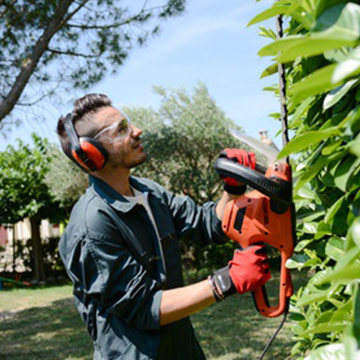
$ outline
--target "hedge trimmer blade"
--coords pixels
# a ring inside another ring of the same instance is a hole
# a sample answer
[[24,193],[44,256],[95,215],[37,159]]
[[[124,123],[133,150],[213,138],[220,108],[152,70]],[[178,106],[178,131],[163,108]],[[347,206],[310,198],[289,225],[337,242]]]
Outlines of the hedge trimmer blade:
[[250,136],[246,135],[243,134],[236,130],[232,129],[230,129],[230,133],[236,138],[242,142],[246,144],[266,157],[268,161],[268,165],[272,164],[278,161],[278,157],[279,151],[276,146],[275,144],[269,145],[258,140]]

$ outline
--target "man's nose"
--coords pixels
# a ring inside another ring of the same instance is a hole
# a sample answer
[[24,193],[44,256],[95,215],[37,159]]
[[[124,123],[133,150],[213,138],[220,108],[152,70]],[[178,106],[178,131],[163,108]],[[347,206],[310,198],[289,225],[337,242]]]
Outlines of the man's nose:
[[132,127],[132,136],[136,138],[137,137],[141,135],[142,133],[142,129],[139,128],[133,125],[131,125]]

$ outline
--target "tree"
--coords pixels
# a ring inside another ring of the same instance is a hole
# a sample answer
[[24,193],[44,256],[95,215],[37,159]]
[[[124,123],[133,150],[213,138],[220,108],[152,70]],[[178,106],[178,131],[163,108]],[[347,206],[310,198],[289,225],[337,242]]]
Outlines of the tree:
[[33,270],[36,280],[45,280],[46,275],[44,270],[43,255],[40,233],[40,224],[42,219],[58,219],[62,217],[64,213],[57,202],[56,203],[52,197],[47,186],[44,182],[45,175],[48,170],[49,157],[47,152],[48,144],[46,140],[41,139],[33,133],[34,148],[33,148],[19,140],[16,148],[12,146],[8,146],[5,152],[0,152],[0,224],[6,225],[15,223],[29,217],[31,226],[31,231],[33,262]]
[[[159,29],[159,21],[184,12],[185,0],[165,0],[153,6],[148,5],[149,1],[144,1],[142,7],[138,10],[131,11],[115,0],[67,0],[59,1],[53,0],[43,1],[27,0],[19,2],[11,0],[2,0],[0,4],[0,43],[1,47],[0,62],[1,77],[0,82],[0,124],[16,105],[21,106],[34,104],[47,95],[54,95],[55,89],[60,85],[69,90],[76,88],[85,89],[101,80],[108,70],[115,72],[123,63],[134,44],[144,45],[150,35],[157,33]],[[26,96],[25,88],[30,84],[32,89]]]
[[125,110],[138,126],[143,129],[142,141],[148,155],[148,160],[135,170],[135,174],[153,179],[157,181],[175,193],[189,195],[199,204],[212,200],[218,196],[221,185],[219,178],[214,169],[215,160],[221,151],[226,147],[239,147],[239,142],[230,134],[229,128],[240,129],[216,104],[210,96],[206,87],[203,83],[199,83],[194,88],[192,94],[183,89],[166,90],[161,87],[154,87],[154,91],[162,97],[161,105],[158,111],[148,108],[126,108]]
[[359,287],[360,269],[360,145],[360,88],[358,76],[360,72],[360,6],[349,1],[298,1],[292,0],[275,2],[273,6],[253,19],[251,25],[281,13],[289,19],[285,39],[275,39],[275,33],[270,29],[262,28],[262,34],[275,40],[260,50],[259,55],[270,55],[275,57],[275,63],[264,71],[263,77],[277,72],[277,62],[285,63],[288,95],[287,103],[291,117],[290,126],[295,136],[282,151],[281,155],[297,154],[293,161],[298,179],[295,185],[294,197],[296,201],[298,243],[295,249],[296,253],[288,263],[288,267],[300,270],[311,270],[312,275],[307,285],[297,291],[292,300],[293,305],[292,318],[296,323],[294,329],[297,342],[291,355],[301,357],[309,354],[307,360],[324,359],[358,359],[360,352],[360,291]]
[[44,181],[55,201],[57,201],[69,217],[71,208],[85,191],[88,185],[88,175],[79,169],[74,163],[69,160],[59,148],[59,147],[53,144],[49,148],[48,155],[50,159],[48,166],[48,170],[45,175]]

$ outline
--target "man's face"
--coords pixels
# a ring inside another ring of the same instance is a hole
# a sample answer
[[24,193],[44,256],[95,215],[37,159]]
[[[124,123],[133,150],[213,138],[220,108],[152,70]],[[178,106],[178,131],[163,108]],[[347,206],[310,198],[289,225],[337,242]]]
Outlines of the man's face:
[[115,168],[119,167],[129,169],[134,167],[142,163],[146,160],[146,155],[143,150],[140,137],[142,130],[129,123],[127,118],[118,109],[111,107],[106,107],[99,110],[94,116],[94,121],[98,124],[99,128],[98,134],[94,136],[95,140],[99,141],[109,154],[108,166]]

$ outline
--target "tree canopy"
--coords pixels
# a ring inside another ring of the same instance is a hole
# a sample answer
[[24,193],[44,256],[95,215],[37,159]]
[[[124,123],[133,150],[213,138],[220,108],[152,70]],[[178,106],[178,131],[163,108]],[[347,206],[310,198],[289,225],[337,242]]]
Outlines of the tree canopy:
[[[122,64],[135,44],[142,45],[148,40],[149,36],[157,33],[159,29],[159,22],[165,19],[183,13],[186,0],[164,0],[154,4],[151,0],[131,4],[131,10],[118,0],[53,0],[43,1],[29,0],[19,1],[5,0],[0,2],[0,45],[2,50],[0,56],[0,70],[2,75],[0,79],[0,125],[4,124],[4,118],[9,115],[15,106],[26,106],[36,103],[46,96],[54,94],[61,87],[70,90],[77,88],[85,89],[101,80],[110,71],[115,72]],[[26,92],[25,88],[32,89]]]
[[8,146],[5,151],[0,152],[0,203],[2,204],[0,210],[0,224],[13,224],[24,219],[26,217],[35,217],[42,219],[54,217],[58,218],[59,210],[56,206],[47,186],[44,181],[50,159],[47,152],[48,144],[47,140],[39,138],[37,135],[33,134],[33,147],[18,140],[17,146]]
[[82,171],[72,162],[67,158],[57,145],[52,144],[49,149],[48,155],[50,159],[48,166],[48,171],[46,172],[44,180],[49,188],[53,198],[57,201],[68,216],[72,207],[75,203],[85,191],[88,184],[88,175]]

